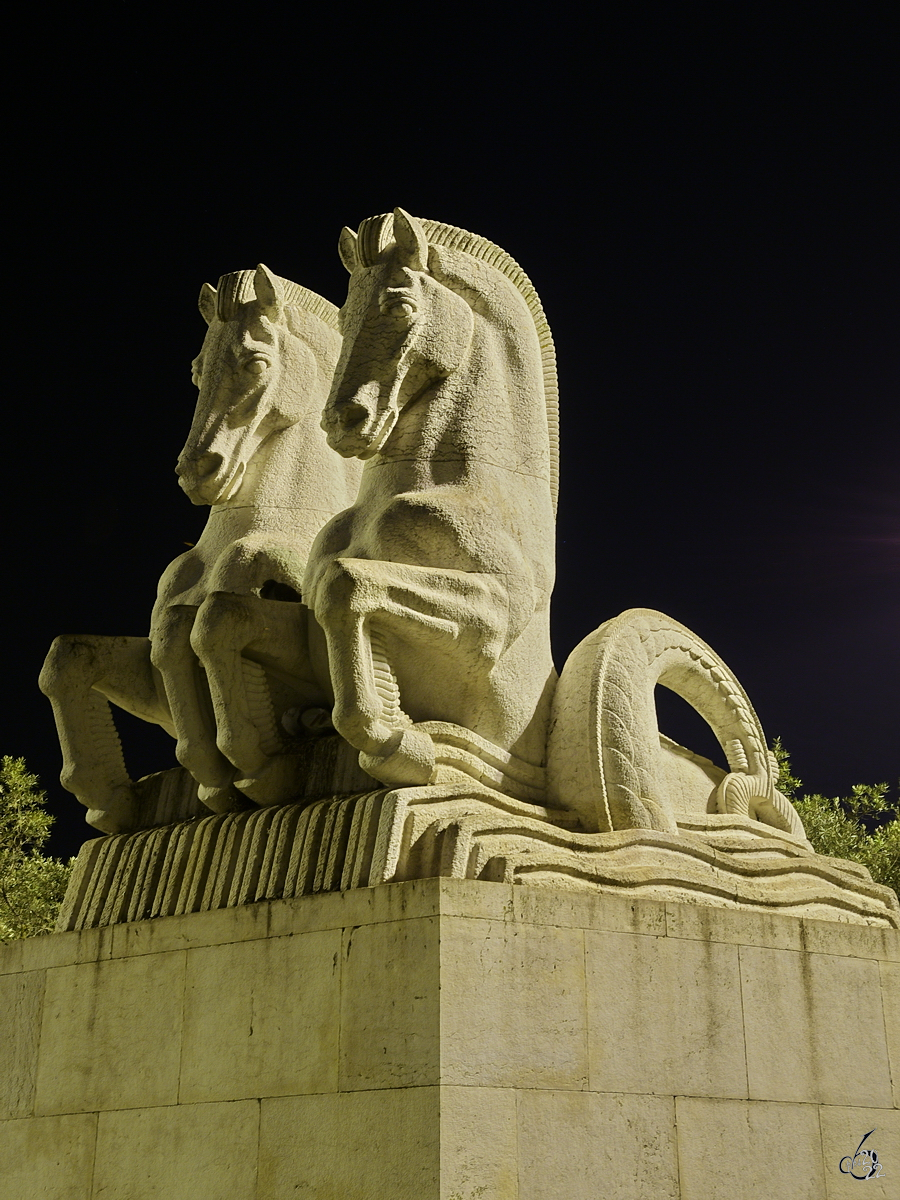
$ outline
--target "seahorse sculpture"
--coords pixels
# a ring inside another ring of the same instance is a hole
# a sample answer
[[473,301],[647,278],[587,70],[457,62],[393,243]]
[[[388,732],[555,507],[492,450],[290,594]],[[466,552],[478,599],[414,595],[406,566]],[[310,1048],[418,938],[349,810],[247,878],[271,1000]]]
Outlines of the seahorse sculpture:
[[363,770],[389,786],[429,784],[452,778],[486,779],[509,794],[542,801],[547,721],[555,677],[549,642],[549,602],[554,576],[554,511],[557,475],[555,358],[550,332],[534,287],[508,254],[484,238],[436,221],[418,220],[399,209],[364,220],[357,235],[345,229],[339,246],[352,279],[342,315],[343,349],[323,418],[330,445],[343,456],[366,459],[357,502],[326,525],[312,548],[302,591],[327,640],[335,728],[360,752]]
[[291,755],[285,753],[285,719],[302,730],[304,712],[321,713],[332,706],[330,689],[317,683],[311,661],[317,632],[299,595],[310,545],[322,525],[354,500],[362,467],[330,451],[319,418],[341,346],[337,309],[325,299],[260,267],[223,276],[217,290],[205,283],[198,303],[209,328],[192,372],[200,392],[191,431],[177,467],[182,487],[194,503],[213,506],[199,543],[168,566],[161,579],[149,637],[62,636],[53,643],[39,681],[52,702],[64,759],[61,782],[89,808],[88,822],[107,833],[133,829],[137,804],[109,707],[110,703],[165,729],[177,740],[177,757],[200,785],[200,799],[216,812],[234,807],[235,786],[257,803],[269,804],[290,798],[294,784]]
[[742,686],[721,658],[692,631],[658,611],[634,608],[605,623],[578,645],[568,659],[556,689],[548,746],[548,778],[551,801],[576,810],[585,829],[600,832],[636,828],[677,832],[676,816],[661,786],[657,767],[660,753],[654,693],[657,683],[670,688],[694,707],[711,726],[723,749],[731,771],[714,792],[715,811],[747,816],[806,840],[802,824],[791,803],[775,789],[777,770],[757,716]]
[[[900,926],[897,900],[859,867],[816,856],[793,807],[777,790],[777,768],[746,692],[720,657],[690,630],[657,611],[635,608],[603,624],[575,649],[557,680],[550,651],[549,620],[557,481],[557,391],[553,340],[536,291],[511,256],[483,237],[396,209],[343,232],[339,251],[351,278],[343,310],[264,269],[226,276],[199,299],[210,329],[194,370],[201,397],[178,469],[185,492],[213,510],[199,543],[164,572],[148,638],[60,637],[50,651],[41,682],[54,705],[64,756],[63,782],[89,807],[89,823],[112,834],[158,824],[130,837],[94,840],[81,854],[62,919],[64,928],[436,876],[604,892]],[[200,785],[174,822],[168,794],[149,818],[151,789],[131,785],[110,714],[111,703],[162,726],[176,738],[178,759]],[[729,772],[664,738],[657,729],[655,686],[673,689],[704,717],[722,744]],[[313,742],[297,739],[327,727],[338,735]],[[215,813],[197,821],[197,796]]]

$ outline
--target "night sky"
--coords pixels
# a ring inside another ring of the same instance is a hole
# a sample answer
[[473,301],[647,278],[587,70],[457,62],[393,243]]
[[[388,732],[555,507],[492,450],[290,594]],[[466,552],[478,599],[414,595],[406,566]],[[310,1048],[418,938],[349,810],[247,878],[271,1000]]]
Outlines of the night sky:
[[[40,776],[58,820],[51,851],[69,855],[89,835],[80,805],[57,784],[60,760],[50,708],[35,680],[56,633],[144,634],[161,570],[200,534],[206,515],[180,492],[173,470],[196,400],[189,369],[206,329],[195,304],[202,281],[261,263],[341,304],[348,278],[335,253],[339,228],[395,206],[480,233],[513,254],[537,286],[555,336],[560,372],[562,447],[554,649],[559,669],[573,647],[603,621],[630,607],[656,608],[689,626],[725,658],[747,690],[769,738],[780,734],[807,789],[836,795],[857,782],[897,782],[900,660],[900,255],[898,251],[898,10],[895,4],[738,8],[620,5],[621,14],[545,27],[510,7],[422,23],[411,10],[369,11],[370,29],[339,15],[314,34],[280,5],[222,26],[208,6],[168,28],[161,17],[126,5],[131,35],[75,16],[21,50],[35,80],[8,135],[17,218],[7,227],[7,354],[13,393],[7,396],[6,710],[1,752],[23,757]],[[133,776],[175,765],[169,737],[125,717],[120,727]],[[681,701],[660,700],[661,727],[673,738],[721,760],[710,731]]]

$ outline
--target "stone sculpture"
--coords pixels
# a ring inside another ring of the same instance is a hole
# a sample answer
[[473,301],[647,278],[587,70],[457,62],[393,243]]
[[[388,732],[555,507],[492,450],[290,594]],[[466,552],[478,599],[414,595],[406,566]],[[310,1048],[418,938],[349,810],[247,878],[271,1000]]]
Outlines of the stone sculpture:
[[291,756],[285,754],[284,718],[296,725],[305,712],[329,709],[332,700],[312,669],[307,610],[299,598],[309,547],[323,523],[354,500],[361,467],[334,454],[327,445],[319,421],[341,344],[336,308],[321,297],[260,267],[223,276],[217,290],[205,283],[198,303],[209,328],[192,373],[200,391],[193,424],[177,468],[180,484],[194,503],[213,506],[199,543],[173,562],[161,577],[149,638],[68,636],[56,639],[41,674],[41,686],[52,702],[64,758],[62,781],[89,808],[88,821],[98,829],[114,833],[135,827],[135,793],[126,770],[108,702],[166,729],[177,741],[177,757],[199,784],[202,803],[216,811],[235,807],[232,784],[260,804],[289,799],[296,787]]
[[448,225],[415,219],[400,210],[364,221],[357,236],[346,228],[339,245],[352,279],[342,317],[343,349],[323,418],[330,445],[341,454],[366,459],[358,501],[323,528],[311,552],[303,593],[324,631],[335,701],[334,726],[361,753],[364,770],[387,785],[426,784],[482,776],[487,766],[501,791],[542,799],[546,731],[555,676],[549,643],[549,605],[554,576],[554,511],[556,480],[556,376],[552,339],[537,295],[521,268],[494,244]]
[[[163,576],[150,639],[59,639],[41,678],[53,700],[65,756],[64,780],[93,810],[88,819],[107,831],[133,826],[133,795],[117,750],[107,699],[169,728],[212,816],[186,811],[141,833],[98,839],[83,849],[59,921],[64,929],[433,876],[544,885],[900,926],[898,900],[859,867],[813,854],[794,808],[775,788],[776,775],[759,720],[734,674],[697,635],[659,612],[635,609],[603,624],[572,653],[558,681],[551,661],[548,626],[557,475],[556,380],[552,338],[534,287],[508,254],[477,235],[395,209],[343,232],[339,248],[351,282],[339,323],[327,302],[264,271],[229,276],[200,297],[210,328],[201,358],[201,398],[180,473],[191,498],[215,505],[204,537]],[[728,772],[670,741],[657,728],[653,691],[658,684],[677,691],[707,719],[724,749]],[[338,733],[305,742],[357,756],[362,772],[300,777],[310,761],[283,734],[331,728]],[[326,396],[321,433],[310,415]]]

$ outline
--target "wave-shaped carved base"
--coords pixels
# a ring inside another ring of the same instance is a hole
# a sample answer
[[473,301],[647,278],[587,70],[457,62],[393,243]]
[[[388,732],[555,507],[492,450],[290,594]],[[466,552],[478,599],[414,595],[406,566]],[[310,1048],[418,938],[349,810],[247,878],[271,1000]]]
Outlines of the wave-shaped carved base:
[[192,819],[135,833],[98,838],[82,847],[57,928],[77,929],[419,878],[451,877],[600,892],[900,928],[900,906],[893,891],[874,883],[865,867],[813,854],[795,837],[744,816],[709,814],[683,818],[676,833],[643,829],[596,833],[580,832],[574,815],[529,804],[476,785],[380,789],[354,795]]

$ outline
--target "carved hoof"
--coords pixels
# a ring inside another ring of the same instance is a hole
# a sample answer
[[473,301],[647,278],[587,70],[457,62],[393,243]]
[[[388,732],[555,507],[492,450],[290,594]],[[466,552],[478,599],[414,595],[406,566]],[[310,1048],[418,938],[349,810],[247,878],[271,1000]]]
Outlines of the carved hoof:
[[264,807],[289,802],[295,799],[300,791],[305,760],[299,757],[290,755],[279,755],[268,759],[264,766],[252,775],[236,780],[234,786],[257,805]]
[[221,814],[240,810],[242,805],[230,784],[223,787],[216,787],[204,785],[200,785],[198,789],[198,796],[200,801],[213,812]]
[[359,763],[362,770],[381,782],[393,786],[422,786],[432,782],[435,770],[435,750],[433,741],[428,734],[414,728],[405,730],[389,743],[393,747],[387,755],[372,755],[360,752]]
[[176,745],[176,759],[197,781],[211,790],[228,788],[234,774],[234,766],[221,752],[214,743],[198,740],[179,739]]
[[86,819],[88,824],[104,833],[110,834],[129,833],[136,827],[138,820],[138,802],[130,786],[123,786],[115,789],[105,807],[101,808],[88,807]]

